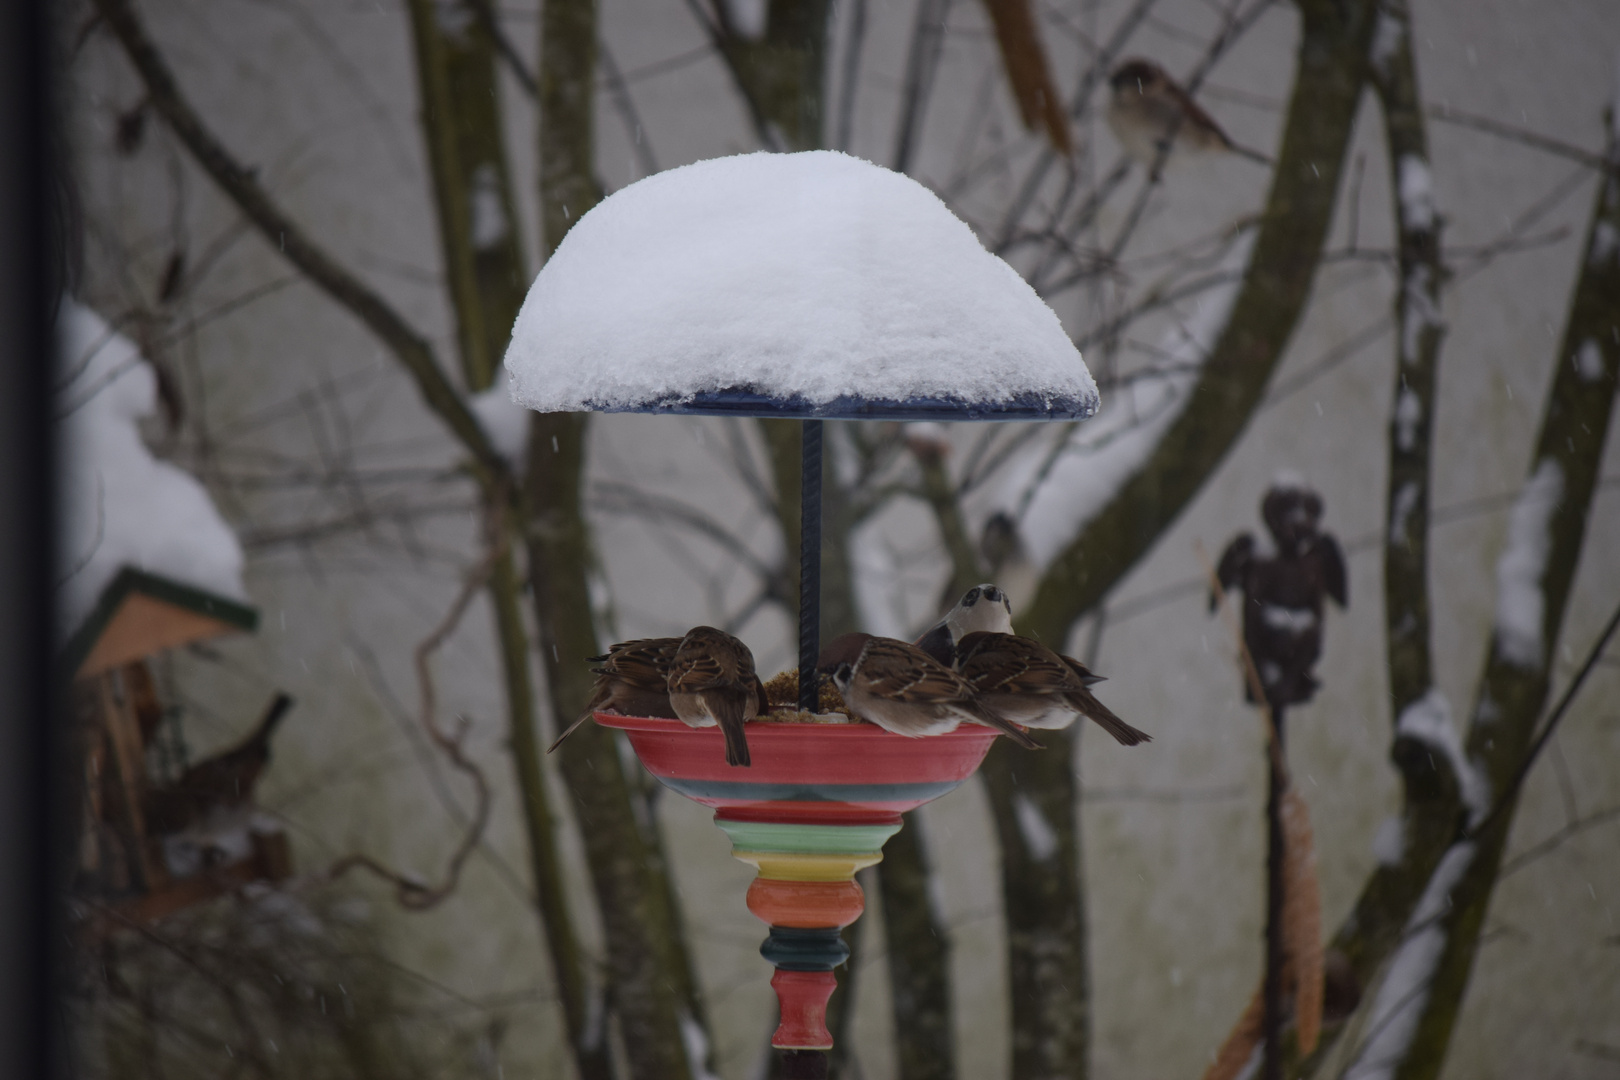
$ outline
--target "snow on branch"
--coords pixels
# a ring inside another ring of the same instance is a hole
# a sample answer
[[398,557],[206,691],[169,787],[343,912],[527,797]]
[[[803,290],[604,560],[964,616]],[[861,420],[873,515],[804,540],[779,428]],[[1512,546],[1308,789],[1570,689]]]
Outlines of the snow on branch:
[[1564,471],[1557,460],[1547,457],[1541,461],[1515,503],[1510,518],[1507,546],[1496,564],[1497,596],[1495,619],[1495,650],[1500,659],[1524,668],[1538,669],[1544,664],[1546,648],[1543,629],[1546,602],[1542,585],[1552,544],[1551,521],[1564,493]]
[[1470,825],[1479,822],[1490,809],[1490,783],[1484,772],[1468,759],[1451,715],[1450,703],[1438,689],[1432,689],[1400,713],[1396,726],[1397,735],[1413,739],[1423,744],[1433,756],[1446,762],[1457,783],[1460,798],[1469,815]]
[[1447,931],[1443,918],[1451,908],[1451,894],[1473,861],[1476,848],[1471,841],[1454,844],[1442,857],[1403,931],[1401,942],[1390,961],[1387,972],[1372,1005],[1366,1038],[1354,1064],[1343,1073],[1345,1080],[1393,1080],[1397,1067],[1404,1061],[1428,1000],[1430,987],[1446,945]]

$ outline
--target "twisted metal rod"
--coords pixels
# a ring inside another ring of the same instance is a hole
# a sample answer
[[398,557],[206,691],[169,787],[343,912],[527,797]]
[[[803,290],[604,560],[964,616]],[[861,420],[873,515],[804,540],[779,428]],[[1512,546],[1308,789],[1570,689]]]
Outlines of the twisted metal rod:
[[818,419],[805,419],[802,424],[799,631],[799,709],[810,712],[818,711],[819,686],[816,668],[820,650],[819,633],[823,436],[823,422]]

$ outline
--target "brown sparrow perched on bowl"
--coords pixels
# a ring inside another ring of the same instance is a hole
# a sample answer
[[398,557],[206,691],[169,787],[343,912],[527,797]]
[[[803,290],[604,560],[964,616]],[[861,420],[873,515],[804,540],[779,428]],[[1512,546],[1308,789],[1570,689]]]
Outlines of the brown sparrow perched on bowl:
[[1214,120],[1157,64],[1137,57],[1123,62],[1110,77],[1112,92],[1106,119],[1127,155],[1145,168],[1154,168],[1165,145],[1173,141],[1173,153],[1178,159],[1188,153],[1229,152],[1269,166],[1272,162],[1265,155],[1234,143]]
[[969,589],[952,609],[937,623],[916,640],[915,645],[945,667],[952,667],[956,643],[965,634],[976,631],[1012,633],[1010,602],[1006,594],[993,584],[985,583]]
[[933,659],[917,647],[898,640],[858,633],[839,636],[824,649],[818,661],[818,670],[830,674],[851,713],[891,732],[913,738],[948,733],[964,721],[995,728],[1030,750],[1041,748],[1030,736],[976,699],[973,687],[957,673]]
[[681,641],[670,664],[667,681],[669,700],[677,716],[691,727],[720,726],[725,740],[727,764],[734,766],[750,766],[751,760],[743,725],[768,708],[765,690],[756,672],[754,659],[747,645],[734,636],[712,627],[698,626],[689,631]]
[[596,711],[612,711],[624,715],[675,719],[676,714],[671,704],[667,686],[669,667],[683,639],[667,637],[632,640],[610,646],[607,654],[587,659],[602,666],[592,669],[597,676],[590,701],[582,713],[549,747],[547,753],[552,752]]
[[1151,737],[1123,722],[1091,694],[1088,685],[1101,680],[1077,661],[1057,654],[1032,639],[1001,633],[976,632],[967,634],[957,643],[956,668],[963,678],[973,686],[984,706],[1015,722],[1029,727],[1055,729],[1067,727],[1080,715],[1090,718],[1123,745],[1130,746],[1149,741]]

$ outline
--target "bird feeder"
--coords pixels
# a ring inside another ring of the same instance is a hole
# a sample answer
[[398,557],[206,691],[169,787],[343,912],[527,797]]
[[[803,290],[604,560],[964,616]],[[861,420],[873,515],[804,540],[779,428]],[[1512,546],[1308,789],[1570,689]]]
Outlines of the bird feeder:
[[165,857],[164,825],[150,819],[154,799],[167,790],[148,770],[149,752],[166,713],[147,662],[170,649],[257,628],[258,612],[236,600],[160,575],[125,566],[104,589],[94,607],[66,643],[58,661],[73,690],[76,757],[83,767],[75,893],[94,897],[115,921],[93,920],[89,932],[99,934],[116,925],[150,922],[256,880],[280,880],[290,875],[290,848],[280,827],[244,829],[242,850],[197,866],[194,872],[177,872]]
[[[578,220],[538,276],[516,321],[506,361],[515,402],[539,411],[638,412],[802,420],[802,456],[798,681],[801,713],[817,713],[823,423],[827,420],[942,421],[1085,420],[1098,406],[1097,388],[1055,314],[1011,267],[990,253],[933,193],[909,178],[841,153],[755,154],[706,161],[649,177],[610,196]],[[624,731],[641,762],[670,789],[712,808],[737,857],[760,871],[747,894],[748,908],[771,927],[761,952],[773,965],[782,1018],[772,1045],[785,1050],[824,1051],[833,1045],[823,1018],[836,967],[849,955],[839,934],[865,907],[855,872],[880,860],[883,843],[901,827],[900,815],[961,785],[981,763],[997,733],[972,725],[929,739],[907,739],[869,724],[761,723],[749,725],[750,769],[727,766],[718,729],[692,729],[678,721],[597,713],[597,723]]]

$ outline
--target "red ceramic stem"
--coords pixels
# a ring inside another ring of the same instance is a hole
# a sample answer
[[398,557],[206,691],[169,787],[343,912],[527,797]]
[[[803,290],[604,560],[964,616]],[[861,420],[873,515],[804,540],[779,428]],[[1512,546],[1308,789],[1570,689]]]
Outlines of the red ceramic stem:
[[770,982],[779,999],[781,1020],[772,1040],[772,1046],[781,1049],[830,1049],[834,1043],[825,1021],[827,1004],[836,986],[836,979],[832,972],[805,972],[778,969]]

